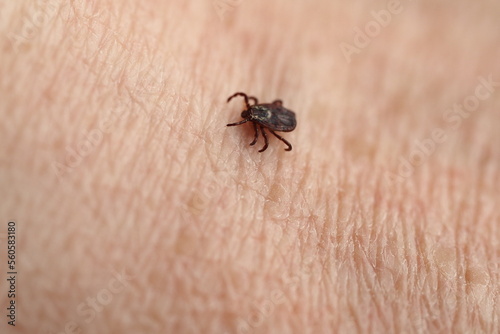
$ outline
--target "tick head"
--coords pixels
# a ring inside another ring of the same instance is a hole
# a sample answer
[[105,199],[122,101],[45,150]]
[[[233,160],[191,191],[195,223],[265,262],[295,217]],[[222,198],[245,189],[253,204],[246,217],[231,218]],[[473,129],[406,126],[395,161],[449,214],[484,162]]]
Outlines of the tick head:
[[248,109],[244,110],[241,114],[241,117],[245,119],[249,119],[250,117],[250,109]]

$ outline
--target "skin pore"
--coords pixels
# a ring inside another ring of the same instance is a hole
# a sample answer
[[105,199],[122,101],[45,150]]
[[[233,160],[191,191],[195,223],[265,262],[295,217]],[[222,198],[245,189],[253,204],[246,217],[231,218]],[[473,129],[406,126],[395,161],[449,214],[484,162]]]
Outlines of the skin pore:
[[[342,333],[499,332],[500,184],[500,122],[499,7],[494,0],[478,4],[468,1],[380,1],[352,4],[340,1],[204,1],[190,3],[175,1],[21,1],[0,4],[2,148],[0,179],[4,195],[0,204],[1,234],[10,220],[18,225],[18,289],[16,329],[1,320],[1,333],[154,333]],[[263,141],[249,147],[254,131],[251,124],[228,128],[224,125],[238,121],[244,106],[239,97],[227,105],[226,98],[240,90],[266,103],[279,99],[297,115],[297,129],[285,135],[294,150],[285,153],[283,143],[269,135],[269,149],[258,154]]]

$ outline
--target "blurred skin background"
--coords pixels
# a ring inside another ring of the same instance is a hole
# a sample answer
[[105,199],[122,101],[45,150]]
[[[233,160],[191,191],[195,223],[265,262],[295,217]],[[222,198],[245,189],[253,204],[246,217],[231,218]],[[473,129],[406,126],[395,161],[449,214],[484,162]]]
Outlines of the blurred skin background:
[[[6,315],[0,324],[1,333],[444,333],[499,333],[500,183],[500,64],[500,4],[496,1],[378,1],[347,3],[340,1],[251,1],[211,0],[189,3],[150,1],[32,1],[0,2],[0,81],[1,143],[0,178],[3,194],[0,204],[0,269],[7,273],[7,222],[17,222],[17,297],[7,297],[7,280],[0,282],[2,311],[15,300],[16,327],[8,325]],[[252,125],[226,129],[225,124],[238,121],[244,105],[240,97],[226,104],[226,98],[239,90],[259,98],[262,103],[279,99],[297,114],[297,128],[284,136],[294,147],[286,153],[282,142],[271,137],[269,149],[261,154],[262,137],[254,147]]]

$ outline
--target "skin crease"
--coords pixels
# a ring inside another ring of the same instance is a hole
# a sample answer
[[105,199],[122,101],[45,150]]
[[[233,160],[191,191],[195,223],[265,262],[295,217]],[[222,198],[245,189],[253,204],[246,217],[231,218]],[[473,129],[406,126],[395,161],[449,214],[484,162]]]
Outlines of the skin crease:
[[[484,86],[484,80],[500,83],[499,7],[496,1],[428,1],[389,3],[380,1],[351,4],[340,1],[206,1],[189,3],[169,1],[54,1],[21,1],[0,3],[2,61],[0,65],[1,158],[0,169],[2,234],[9,219],[17,222],[18,293],[16,329],[1,321],[1,333],[489,333],[499,333],[500,183],[500,84]],[[285,136],[294,149],[285,153],[285,145],[271,135],[268,151],[258,154],[264,139],[251,148],[252,124],[226,129],[225,124],[238,121],[244,104],[240,97],[226,104],[227,96],[241,90],[267,104],[278,98],[297,115],[297,128]],[[354,39],[376,16],[384,23],[363,38],[358,36],[356,52],[346,57],[340,45],[356,45]],[[470,111],[453,107],[468,102]]]

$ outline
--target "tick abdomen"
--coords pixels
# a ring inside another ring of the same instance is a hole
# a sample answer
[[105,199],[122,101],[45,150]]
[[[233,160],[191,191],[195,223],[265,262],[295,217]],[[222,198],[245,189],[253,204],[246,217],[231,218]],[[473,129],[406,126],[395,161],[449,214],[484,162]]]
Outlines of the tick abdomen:
[[276,131],[285,132],[289,132],[294,130],[296,126],[296,120],[294,112],[283,107],[270,104],[260,104],[262,105],[252,106],[251,109],[251,116],[252,120],[256,121]]

